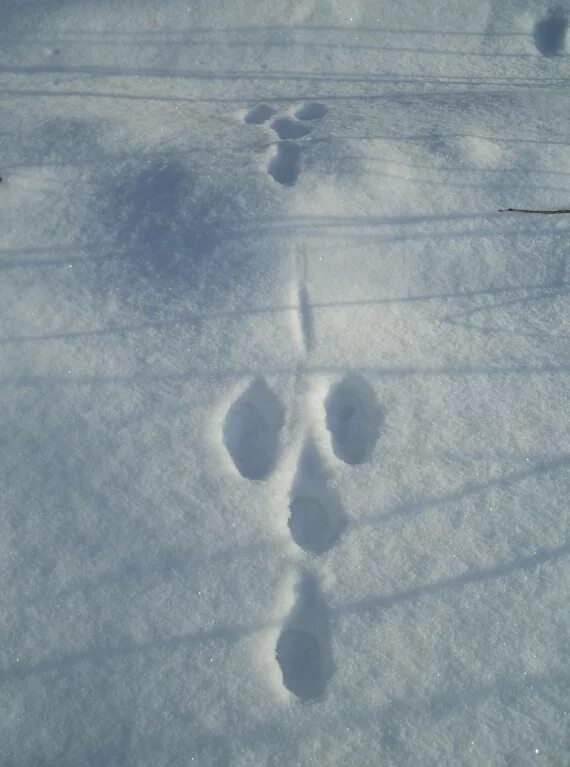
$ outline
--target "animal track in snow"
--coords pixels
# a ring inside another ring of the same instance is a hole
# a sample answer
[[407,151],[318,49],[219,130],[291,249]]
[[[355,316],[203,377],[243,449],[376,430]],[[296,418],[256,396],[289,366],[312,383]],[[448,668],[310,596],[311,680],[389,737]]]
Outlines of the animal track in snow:
[[298,177],[301,151],[298,146],[289,142],[280,142],[277,146],[276,153],[269,163],[268,172],[274,180],[283,185],[288,186],[294,185]]
[[327,109],[324,105],[317,102],[308,102],[300,107],[295,113],[295,117],[300,120],[308,120],[308,121],[320,119],[327,113]]
[[259,104],[249,109],[244,118],[244,122],[251,124],[260,125],[268,121],[276,112],[276,110],[266,104]]
[[296,601],[292,610],[278,639],[276,647],[276,659],[282,673],[284,686],[302,702],[307,702],[322,697],[332,673],[333,666],[330,645],[330,631],[328,609],[320,594],[317,582],[314,576],[308,573],[303,573],[297,585]]
[[280,139],[285,140],[289,140],[301,138],[307,135],[312,131],[312,127],[297,120],[285,117],[275,119],[271,124],[271,127],[277,134]]
[[223,438],[225,446],[237,469],[244,478],[255,480],[265,479],[273,469],[278,446],[278,434],[283,421],[283,409],[280,402],[267,385],[263,379],[255,379],[227,411],[223,426]]
[[302,449],[292,490],[289,508],[290,513],[288,524],[293,540],[304,550],[314,554],[322,554],[334,545],[342,533],[346,525],[346,518],[338,496],[327,484],[328,478],[321,463],[316,447],[312,441],[307,441]]
[[[315,576],[303,571],[298,581],[293,609],[283,625],[276,643],[274,659],[280,669],[284,687],[302,703],[322,698],[333,672],[328,608],[322,596]],[[287,524],[293,542],[305,552],[305,558],[313,560],[331,550],[343,534],[348,521],[338,494],[333,487],[310,431],[301,448],[295,475],[291,483]],[[283,406],[261,377],[249,385],[228,409],[223,424],[223,442],[240,475],[251,480],[261,480],[268,477],[274,466],[277,453],[279,432],[284,420]],[[385,416],[371,388],[360,376],[350,374],[333,386],[325,399],[323,416],[331,437],[332,450],[339,459],[350,465],[362,464],[370,458]],[[301,391],[308,374],[306,363],[314,342],[314,317],[307,285],[307,260],[303,249],[297,249],[293,281],[288,303],[293,320],[292,327],[298,346],[298,358],[295,371],[297,392]],[[277,118],[270,127],[280,131],[275,156],[269,164],[268,172],[281,184],[293,184],[297,178],[301,149],[291,136],[295,121],[289,118]],[[319,119],[327,110],[311,103],[297,112],[307,119]],[[252,123],[267,121],[273,116],[267,110],[247,115]]]
[[[273,119],[270,126],[278,136],[275,153],[268,165],[268,173],[275,181],[284,186],[293,186],[298,179],[300,168],[301,148],[295,141],[309,135],[313,129],[306,121],[313,121],[322,118],[327,110],[323,105],[316,102],[308,102],[297,109],[294,117],[284,116]],[[270,120],[276,113],[274,109],[265,104],[260,104],[251,108],[246,114],[244,119],[245,123],[260,125]]]
[[564,49],[568,25],[568,17],[559,9],[554,9],[544,19],[536,24],[534,31],[534,40],[536,47],[541,54],[545,56],[553,56],[559,53]]
[[364,463],[370,456],[379,435],[379,431],[384,419],[383,411],[376,403],[374,392],[363,379],[355,375],[350,375],[332,388],[325,401],[326,426],[331,435],[332,448],[335,455],[346,463],[353,465]]
[[[304,572],[300,575],[293,609],[284,623],[276,643],[274,659],[280,669],[284,687],[302,703],[322,699],[333,672],[330,628],[327,608],[314,575]],[[292,540],[309,556],[323,555],[335,545],[346,527],[347,518],[338,495],[330,483],[330,477],[321,460],[315,442],[309,436],[302,447],[290,494],[288,525]],[[223,425],[223,437],[226,448],[240,474],[248,479],[257,480],[266,478],[273,467],[278,445],[278,436],[283,420],[283,407],[263,379],[255,379],[228,409]],[[349,375],[332,387],[324,403],[326,424],[330,432],[334,454],[348,464],[362,463],[370,457],[384,418],[383,411],[378,405],[371,387],[357,375]],[[313,331],[309,297],[303,281],[297,285],[299,318],[306,351],[310,348]]]

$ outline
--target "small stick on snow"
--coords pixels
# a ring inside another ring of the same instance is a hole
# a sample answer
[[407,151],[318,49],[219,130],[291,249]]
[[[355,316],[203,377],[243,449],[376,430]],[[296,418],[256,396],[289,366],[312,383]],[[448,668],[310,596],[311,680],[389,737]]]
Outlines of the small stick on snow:
[[505,209],[499,209],[499,212],[517,212],[533,214],[541,214],[545,215],[560,214],[566,214],[570,213],[570,209],[546,210],[523,209],[511,208]]

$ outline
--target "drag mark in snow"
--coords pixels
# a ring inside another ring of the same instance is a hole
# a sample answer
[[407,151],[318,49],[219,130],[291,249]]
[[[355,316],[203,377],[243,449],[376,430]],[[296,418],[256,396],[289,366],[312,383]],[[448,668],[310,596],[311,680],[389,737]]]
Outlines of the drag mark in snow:
[[313,320],[312,309],[307,289],[305,285],[301,283],[298,290],[298,315],[303,346],[306,353],[311,350],[313,343]]
[[224,444],[236,468],[245,479],[260,480],[267,478],[273,468],[278,446],[278,436],[283,420],[283,409],[280,402],[262,378],[253,381],[229,409],[223,422],[223,438]]
[[307,354],[311,351],[314,340],[314,332],[313,311],[307,286],[308,263],[305,248],[296,253],[294,266],[295,282],[291,301],[295,304],[294,319],[294,334],[297,338],[300,348],[301,358],[299,371],[303,367]]
[[310,573],[302,573],[298,583],[295,604],[276,643],[276,660],[282,672],[284,686],[303,703],[322,698],[332,673],[333,666],[330,645],[330,631],[328,609],[320,594],[316,579]]
[[376,402],[374,393],[368,384],[358,376],[352,375],[347,377],[331,389],[324,403],[327,429],[330,433],[333,452],[336,456],[347,464],[354,465],[363,463],[370,458],[384,420],[384,413]]

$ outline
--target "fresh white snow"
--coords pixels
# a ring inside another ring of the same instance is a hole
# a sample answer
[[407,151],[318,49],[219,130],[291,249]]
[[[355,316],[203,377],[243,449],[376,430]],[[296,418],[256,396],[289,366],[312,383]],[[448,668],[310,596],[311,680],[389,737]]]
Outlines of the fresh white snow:
[[0,347],[2,504],[0,518],[0,765],[21,767],[353,765],[359,767],[570,765],[570,550],[568,506],[570,467],[568,236],[570,217],[498,213],[498,208],[569,208],[570,197],[568,5],[531,0],[272,0],[1,0],[0,57]]

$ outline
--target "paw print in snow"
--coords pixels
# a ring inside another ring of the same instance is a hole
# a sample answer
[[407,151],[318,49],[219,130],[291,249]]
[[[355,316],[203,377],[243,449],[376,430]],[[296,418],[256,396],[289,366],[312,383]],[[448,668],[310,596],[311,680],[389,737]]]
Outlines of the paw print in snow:
[[[320,591],[316,576],[304,568],[298,579],[293,607],[284,622],[276,644],[275,659],[281,671],[284,687],[301,702],[322,698],[333,670],[327,605]],[[330,471],[322,460],[315,440],[310,435],[303,440],[290,493],[288,527],[292,540],[304,553],[310,563],[316,562],[336,545],[349,522],[340,499],[331,482]],[[284,408],[263,379],[258,378],[249,384],[228,410],[223,426],[223,441],[238,473],[247,480],[262,481],[270,477],[278,450],[279,434],[284,418]],[[339,460],[350,466],[364,463],[370,459],[383,422],[383,411],[378,405],[371,387],[359,376],[351,374],[331,387],[323,403],[321,417],[330,435],[330,451]],[[299,306],[299,323],[304,323],[303,312]]]
[[312,132],[313,128],[309,123],[321,119],[326,114],[327,110],[325,106],[317,102],[308,102],[297,109],[293,116],[274,117],[278,113],[273,108],[266,104],[258,104],[249,109],[244,118],[246,124],[261,125],[271,120],[270,127],[278,136],[274,155],[268,165],[268,174],[281,185],[292,186],[296,183],[300,172],[301,146],[298,141],[306,137]]

